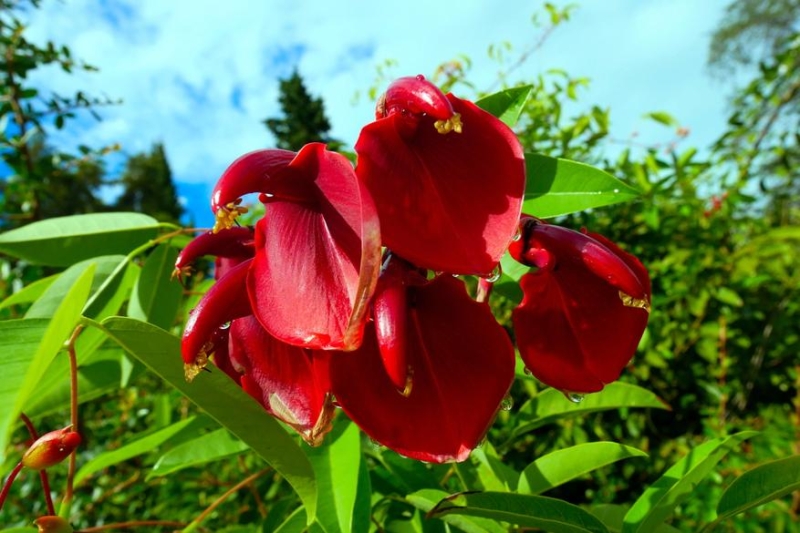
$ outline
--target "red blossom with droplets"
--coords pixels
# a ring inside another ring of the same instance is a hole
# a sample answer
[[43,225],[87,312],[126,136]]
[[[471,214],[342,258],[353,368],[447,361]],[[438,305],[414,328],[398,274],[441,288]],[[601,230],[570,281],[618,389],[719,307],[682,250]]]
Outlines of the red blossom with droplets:
[[604,385],[617,379],[634,354],[648,320],[651,292],[649,276],[640,262],[600,235],[586,232],[578,232],[545,223],[532,217],[523,217],[520,223],[521,238],[510,246],[510,254],[523,264],[537,267],[537,271],[525,274],[521,280],[524,299],[514,311],[512,318],[520,354],[528,369],[541,381],[565,392],[584,393],[600,391]]
[[[495,319],[488,304],[500,258],[508,248],[515,259],[537,269],[520,279],[525,298],[512,314],[516,341],[525,364],[541,381],[570,393],[593,392],[616,378],[632,356],[648,318],[650,281],[640,262],[600,235],[575,232],[520,215],[526,179],[523,152],[513,132],[495,117],[417,77],[397,79],[379,101],[375,121],[364,127],[356,144],[357,165],[313,142],[297,152],[265,149],[242,156],[225,171],[214,190],[211,203],[217,220],[214,230],[196,237],[177,258],[176,274],[186,275],[193,260],[203,255],[216,256],[215,283],[190,314],[183,337],[182,352],[187,378],[192,379],[211,360],[275,417],[292,427],[310,444],[319,444],[332,425],[336,404],[374,440],[408,457],[434,462],[464,461],[485,435],[514,379],[515,351],[506,330]],[[253,228],[234,227],[237,217],[247,211],[240,198],[255,191],[267,210]],[[449,274],[479,276],[476,297],[470,297],[465,281]]]
[[364,127],[355,146],[358,156],[357,175],[372,193],[381,222],[383,245],[420,267],[457,274],[489,275],[509,245],[519,218],[525,184],[525,168],[523,151],[514,133],[501,121],[468,101],[444,94],[421,76],[400,78],[392,84],[379,104],[376,121]]

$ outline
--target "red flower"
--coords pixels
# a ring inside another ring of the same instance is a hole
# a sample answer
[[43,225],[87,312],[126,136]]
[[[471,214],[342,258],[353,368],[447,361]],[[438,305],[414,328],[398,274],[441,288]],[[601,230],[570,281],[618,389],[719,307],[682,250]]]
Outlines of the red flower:
[[514,133],[498,119],[469,102],[450,95],[445,96],[432,84],[418,76],[398,79],[390,86],[378,107],[377,120],[363,128],[355,147],[358,157],[356,172],[373,196],[380,217],[383,245],[422,268],[460,274],[490,275],[516,231],[525,185],[525,167],[522,149]]
[[528,369],[543,382],[566,392],[584,393],[599,391],[605,384],[616,380],[634,354],[648,320],[651,292],[649,276],[640,262],[600,235],[569,230],[525,216],[520,223],[522,238],[510,247],[511,256],[524,264],[538,267],[537,271],[524,275],[521,281],[525,299],[514,311],[512,318],[520,354]]
[[358,181],[350,163],[341,155],[326,151],[323,144],[308,144],[296,154],[280,150],[264,150],[250,153],[238,159],[224,172],[213,193],[212,208],[217,214],[215,233],[226,229],[242,211],[238,204],[241,195],[257,191],[268,206],[266,216],[257,223],[255,239],[256,252],[247,273],[247,290],[253,313],[269,333],[287,343],[308,348],[352,350],[360,344],[369,298],[372,294],[380,264],[380,238],[377,214],[369,193]]
[[[247,277],[252,266],[255,249],[252,245],[253,232],[245,228],[232,228],[215,234],[211,232],[198,236],[182,251],[176,262],[176,272],[183,272],[199,255],[217,255],[215,276],[218,280],[207,292],[190,315],[183,336],[182,351],[187,379],[192,380],[207,363],[209,356],[213,356],[213,362],[235,381],[271,414],[292,427],[309,443],[317,445],[329,430],[333,412],[327,376],[326,359],[320,358],[319,351],[293,346],[280,341],[268,333],[254,316],[247,294]],[[249,249],[250,259],[245,256]]]
[[[408,457],[432,462],[463,461],[485,435],[513,381],[514,371],[514,351],[506,332],[494,319],[488,305],[473,301],[467,294],[463,282],[449,275],[441,275],[430,281],[406,263],[392,259],[382,277],[375,305],[375,335],[370,325],[361,348],[352,353],[329,354],[332,390],[339,405],[362,430],[378,442]],[[384,305],[378,301],[381,295],[392,295]],[[404,296],[397,296],[397,291],[406,292]]]

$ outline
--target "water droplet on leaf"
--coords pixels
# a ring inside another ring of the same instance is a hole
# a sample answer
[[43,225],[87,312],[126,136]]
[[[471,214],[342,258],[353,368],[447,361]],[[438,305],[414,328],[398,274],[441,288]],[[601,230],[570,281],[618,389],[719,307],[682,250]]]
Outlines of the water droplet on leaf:
[[493,269],[493,270],[491,274],[487,277],[485,278],[487,282],[492,283],[493,283],[497,282],[500,278],[502,274],[502,270],[499,264]]
[[510,411],[513,407],[514,403],[513,398],[511,395],[506,395],[501,402],[500,406],[501,410],[506,411]]
[[578,404],[582,402],[584,400],[585,396],[582,394],[571,392],[565,392],[565,394],[568,400],[573,403]]

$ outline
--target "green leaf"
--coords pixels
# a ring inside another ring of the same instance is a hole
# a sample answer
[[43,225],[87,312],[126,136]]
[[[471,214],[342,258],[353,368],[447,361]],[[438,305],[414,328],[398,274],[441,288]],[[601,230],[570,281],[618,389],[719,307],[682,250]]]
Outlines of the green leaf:
[[647,457],[646,453],[635,448],[612,442],[596,442],[581,444],[552,452],[536,460],[526,467],[521,474],[517,491],[523,494],[539,494],[583,475],[596,469],[620,460],[632,457]]
[[263,533],[303,533],[307,531],[307,516],[303,507],[299,507],[294,511],[280,524],[274,528],[268,527],[269,517],[262,528]]
[[306,446],[306,452],[313,467],[317,479],[318,495],[317,520],[327,533],[367,532],[369,528],[371,507],[370,500],[371,492],[369,474],[361,452],[361,443],[360,432],[357,425],[342,420],[337,423],[332,433],[327,436],[325,445],[313,448]]
[[208,372],[202,372],[190,383],[185,382],[180,353],[180,340],[173,335],[149,324],[120,316],[104,320],[103,325],[109,337],[167,382],[182,393],[245,443],[271,465],[291,484],[305,505],[309,523],[314,520],[316,511],[316,485],[313,471],[310,463],[298,444],[275,419],[226,375],[210,364]]
[[[598,504],[592,506],[587,510],[602,521],[609,529],[612,533],[620,533],[625,515],[630,507],[622,505],[607,504]],[[661,524],[654,529],[653,533],[682,533],[678,529],[666,524]]]
[[0,310],[15,305],[31,303],[38,299],[61,274],[55,274],[50,276],[37,280],[24,287],[4,300],[0,304]]
[[138,213],[103,213],[52,218],[35,222],[0,235],[0,250],[12,256],[27,260],[33,263],[55,266],[67,266],[92,257],[117,254],[126,254],[155,237],[159,224],[154,218]]
[[666,112],[651,112],[644,115],[644,118],[648,118],[660,123],[666,126],[673,127],[677,126],[678,122],[673,116]]
[[518,121],[521,113],[531,93],[533,87],[530,84],[525,86],[512,88],[501,91],[485,97],[475,102],[477,106],[493,115],[510,127],[514,127]]
[[[503,492],[512,490],[517,486],[519,478],[519,473],[515,470],[503,462],[497,455],[489,443],[487,443],[476,449],[470,455],[470,463],[462,463],[456,468],[463,467],[474,471],[480,483],[480,489],[488,491],[501,491]],[[473,489],[473,486],[466,485],[469,490]]]
[[[119,390],[122,379],[122,366],[125,355],[118,347],[91,351],[86,357],[79,348],[80,344],[76,342],[76,353],[78,361],[78,400],[81,404],[113,391]],[[69,407],[70,397],[70,382],[65,378],[69,372],[69,362],[67,357],[56,357],[53,361],[37,387],[37,394],[29,400],[24,410],[29,417],[40,417]],[[83,330],[81,338],[92,331]]]
[[209,426],[209,419],[192,417],[137,438],[137,435],[130,435],[131,442],[117,449],[102,453],[83,465],[76,474],[74,484],[79,484],[93,474],[108,467],[138,456],[150,453],[160,446],[181,434],[192,434],[197,433]]
[[[466,533],[506,533],[507,529],[495,521],[477,517],[454,514],[450,515],[436,516],[443,521],[462,530]],[[422,489],[406,496],[407,501],[422,511],[428,512],[435,508],[436,504],[448,497],[448,493],[437,489]]]
[[[124,256],[107,256],[94,258],[72,265],[63,272],[32,305],[25,315],[26,318],[51,318],[77,279],[81,276],[88,266],[94,265],[94,272],[91,282],[90,294],[96,293],[118,266]],[[93,318],[91,314],[83,313],[87,316]]]
[[745,431],[727,437],[712,440],[696,448],[674,465],[639,497],[625,516],[622,533],[650,532],[669,517],[677,506],[690,497],[696,487],[714,468],[719,461],[732,449],[744,440],[758,434],[752,431]]
[[717,506],[718,521],[726,519],[752,508],[782,497],[800,488],[800,455],[796,455],[762,464],[746,472],[733,481],[723,494]]
[[744,303],[742,299],[736,292],[729,288],[725,287],[718,287],[714,295],[716,299],[723,303],[730,305],[734,307],[740,307],[744,305]]
[[462,493],[451,496],[441,501],[427,514],[432,518],[447,514],[460,514],[487,518],[529,528],[538,528],[544,531],[555,533],[608,533],[607,529],[601,521],[591,514],[576,506],[561,500],[540,496],[490,492]]
[[173,326],[180,303],[183,291],[181,284],[172,278],[175,262],[178,255],[178,250],[168,244],[161,244],[150,253],[143,266],[140,274],[135,284],[128,307],[128,316],[137,319],[150,323],[167,330]]
[[587,395],[580,403],[574,403],[568,400],[560,391],[550,388],[546,389],[529,401],[522,405],[517,415],[518,424],[512,432],[512,439],[539,427],[549,424],[568,417],[606,410],[617,409],[624,407],[670,409],[668,405],[652,392],[635,385],[619,382],[615,382],[606,386],[601,392]]
[[161,476],[167,475],[185,468],[197,466],[222,459],[231,455],[240,454],[249,449],[247,445],[235,438],[225,429],[220,429],[187,441],[171,449],[159,458],[151,471],[147,476],[146,480]]
[[[0,362],[3,378],[0,382],[0,405],[5,406],[0,413],[0,465],[5,461],[5,451],[12,430],[20,413],[28,400],[34,393],[39,382],[55,356],[62,349],[64,342],[68,339],[79,322],[81,310],[87,300],[94,268],[91,264],[76,281],[57,310],[43,329],[41,320],[20,320],[0,322],[0,346],[4,347],[2,360]],[[68,374],[62,377],[68,380]]]
[[632,200],[639,196],[639,192],[606,172],[583,163],[562,159],[557,159],[539,154],[525,153],[527,180],[523,212],[540,218],[549,218]]

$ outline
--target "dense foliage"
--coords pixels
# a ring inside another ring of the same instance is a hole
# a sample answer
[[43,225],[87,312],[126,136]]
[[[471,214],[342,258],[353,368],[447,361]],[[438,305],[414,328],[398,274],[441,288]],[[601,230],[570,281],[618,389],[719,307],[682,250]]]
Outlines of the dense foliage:
[[[296,439],[221,372],[201,372],[191,385],[184,381],[179,338],[188,314],[211,284],[203,270],[188,278],[187,290],[168,278],[190,231],[132,212],[44,220],[0,235],[0,249],[11,258],[67,270],[28,284],[0,303],[0,311],[15,319],[0,322],[4,380],[0,395],[0,455],[4,477],[25,456],[27,431],[16,416],[22,411],[43,434],[74,423],[82,437],[74,476],[64,464],[49,469],[54,493],[63,499],[59,512],[78,529],[132,521],[148,528],[219,531],[544,531],[797,531],[800,501],[790,495],[800,486],[800,337],[798,190],[798,71],[800,37],[794,34],[780,38],[749,84],[735,94],[728,129],[710,150],[689,147],[688,131],[666,113],[651,114],[674,139],[660,146],[615,148],[608,140],[609,111],[598,106],[568,118],[564,106],[580,103],[583,80],[555,72],[490,95],[471,94],[480,105],[512,125],[526,153],[528,180],[522,211],[577,229],[584,226],[613,240],[642,260],[653,278],[651,319],[636,356],[620,381],[597,393],[571,399],[539,382],[518,365],[514,385],[486,439],[464,463],[428,464],[407,459],[367,438],[340,413],[324,445],[312,448]],[[0,513],[0,523],[19,528],[48,513],[37,476],[23,470]],[[495,317],[511,332],[512,310],[523,298],[517,282],[525,272],[506,256],[490,300]],[[450,62],[437,79],[458,94],[470,97],[469,64]],[[77,388],[69,384],[72,357],[77,364]],[[567,15],[551,8],[551,23],[558,25]],[[71,388],[81,406],[70,408]],[[62,490],[67,476],[75,493]],[[477,291],[481,280],[469,277]]]

